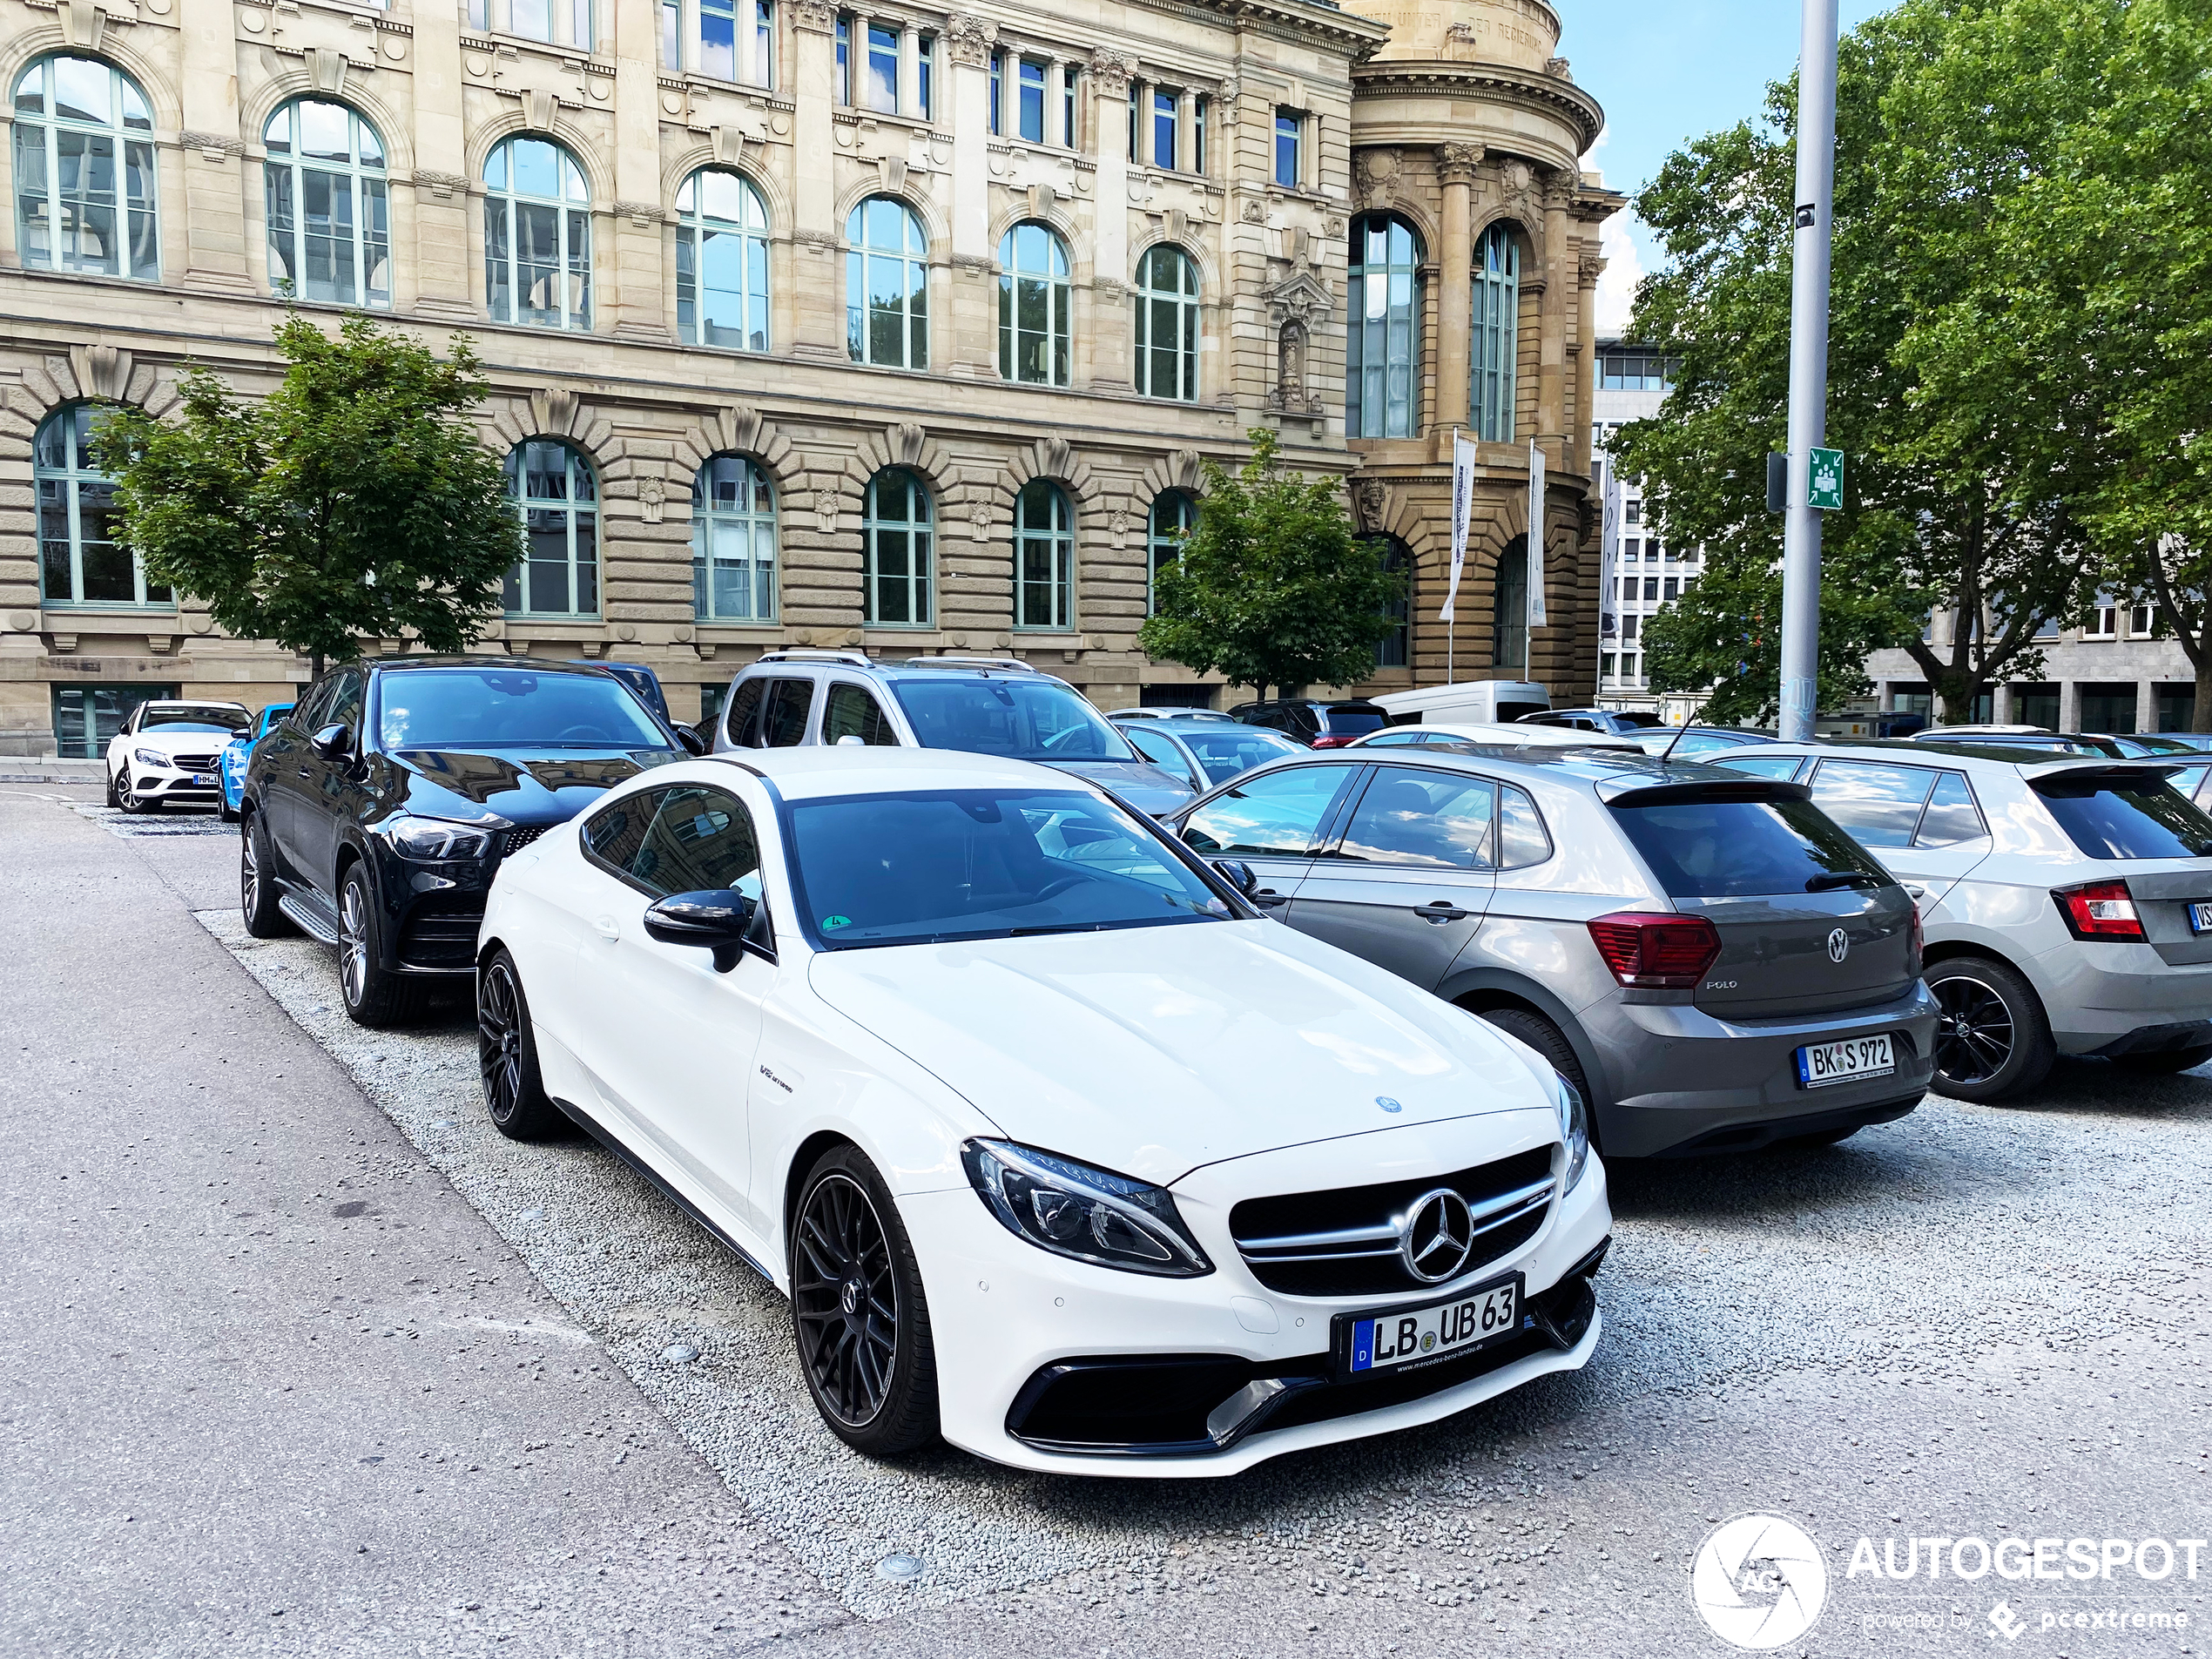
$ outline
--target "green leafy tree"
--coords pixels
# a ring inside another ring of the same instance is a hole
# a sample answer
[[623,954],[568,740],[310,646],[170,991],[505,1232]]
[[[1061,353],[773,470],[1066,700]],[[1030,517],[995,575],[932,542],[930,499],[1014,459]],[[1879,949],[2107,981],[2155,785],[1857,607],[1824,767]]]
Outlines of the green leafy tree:
[[1961,17],[1898,102],[1928,176],[1941,179],[1966,155],[1992,158],[1980,211],[1947,227],[1935,252],[1965,273],[1954,294],[1914,320],[1903,347],[1942,442],[1965,428],[2002,431],[2007,448],[2040,458],[2039,493],[2063,499],[2088,532],[2098,572],[2116,592],[2154,600],[2195,670],[2195,730],[2212,730],[2212,15],[2202,0],[2006,0]]
[[498,461],[483,449],[466,417],[488,390],[469,341],[457,336],[447,358],[362,316],[347,316],[334,339],[295,314],[275,331],[287,368],[280,388],[260,401],[243,401],[215,374],[196,369],[179,377],[182,418],[163,421],[132,407],[111,409],[96,426],[99,464],[116,480],[123,540],[143,557],[151,578],[204,599],[217,624],[236,637],[267,638],[310,657],[319,675],[327,660],[351,660],[366,639],[408,638],[434,651],[463,650],[499,611],[502,577],[522,556],[523,540]]
[[1340,480],[1305,477],[1285,470],[1273,432],[1254,428],[1251,459],[1233,475],[1208,460],[1197,524],[1155,580],[1156,610],[1139,632],[1139,645],[1155,659],[1179,663],[1201,672],[1221,671],[1232,684],[1253,685],[1264,700],[1271,687],[1287,692],[1313,684],[1347,685],[1367,678],[1373,669],[1375,645],[1396,625],[1388,609],[1405,591],[1402,578],[1384,570],[1377,547],[1355,537],[1345,509]]
[[[1819,703],[1829,708],[1867,690],[1862,663],[1871,650],[1902,646],[1928,678],[1947,718],[1960,719],[1993,682],[2039,673],[2038,624],[2079,612],[2094,579],[2085,527],[2070,509],[2063,480],[2080,457],[2067,434],[2033,433],[1987,398],[1973,412],[1928,400],[1907,341],[1915,324],[1983,277],[1974,236],[2023,135],[1993,131],[1939,156],[1919,139],[1925,65],[1943,54],[1963,11],[1949,0],[1908,0],[1840,43],[1827,441],[1849,453],[1844,509],[1824,515]],[[1643,475],[1658,529],[1671,543],[1704,547],[1708,571],[1681,601],[1648,624],[1649,669],[1660,691],[1710,691],[1710,718],[1770,718],[1777,710],[1783,516],[1765,510],[1765,453],[1786,447],[1790,304],[1794,217],[1795,83],[1770,86],[1764,119],[1709,136],[1669,158],[1636,206],[1662,242],[1668,263],[1639,290],[1632,334],[1681,360],[1675,387],[1658,416],[1626,426],[1613,446],[1623,471]],[[1956,616],[1948,642],[1922,637],[1931,610]]]

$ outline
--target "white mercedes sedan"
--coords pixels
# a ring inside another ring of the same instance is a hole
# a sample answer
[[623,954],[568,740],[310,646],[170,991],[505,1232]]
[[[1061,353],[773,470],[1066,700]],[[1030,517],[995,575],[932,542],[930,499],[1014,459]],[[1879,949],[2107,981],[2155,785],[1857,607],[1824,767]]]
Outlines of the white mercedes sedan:
[[1244,898],[1246,870],[1206,864],[1100,789],[1042,765],[938,750],[842,746],[743,752],[654,768],[502,863],[479,936],[480,1046],[489,1115],[507,1135],[535,1139],[581,1125],[646,1175],[788,1296],[800,1370],[827,1426],[863,1453],[893,1456],[935,1438],[1022,1468],[1105,1475],[1226,1475],[1282,1453],[1435,1420],[1591,1356],[1601,1326],[1591,1283],[1609,1240],[1606,1183],[1575,1092],[1534,1050],[1382,969],[1271,921]]

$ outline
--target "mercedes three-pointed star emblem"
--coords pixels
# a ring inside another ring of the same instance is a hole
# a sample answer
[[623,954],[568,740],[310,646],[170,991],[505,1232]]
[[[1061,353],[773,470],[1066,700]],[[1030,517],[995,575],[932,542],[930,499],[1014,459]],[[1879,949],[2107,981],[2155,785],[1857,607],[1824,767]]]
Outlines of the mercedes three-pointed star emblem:
[[1474,1226],[1469,1207],[1459,1191],[1441,1187],[1420,1197],[1407,1209],[1399,1224],[1399,1253],[1410,1274],[1424,1284],[1438,1284],[1458,1274],[1465,1265],[1474,1244]]

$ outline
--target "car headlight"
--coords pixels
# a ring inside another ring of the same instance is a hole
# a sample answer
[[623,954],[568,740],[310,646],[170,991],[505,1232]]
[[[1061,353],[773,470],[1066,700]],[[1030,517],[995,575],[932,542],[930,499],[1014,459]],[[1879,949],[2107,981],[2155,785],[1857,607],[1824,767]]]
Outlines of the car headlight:
[[1587,1107],[1579,1091],[1563,1075],[1555,1073],[1556,1094],[1560,1128],[1567,1155],[1567,1164],[1561,1191],[1572,1190],[1584,1170],[1590,1149]]
[[413,815],[401,815],[387,821],[381,828],[395,851],[403,858],[423,860],[463,860],[482,857],[489,851],[492,831],[489,827]]
[[168,768],[172,764],[169,757],[158,752],[148,748],[141,747],[134,750],[133,758],[139,765],[157,768]]
[[963,1165],[987,1207],[1011,1232],[1042,1249],[1101,1266],[1165,1277],[1198,1277],[1212,1272],[1211,1264],[1182,1221],[1171,1195],[1163,1189],[1010,1142],[969,1140],[962,1147]]

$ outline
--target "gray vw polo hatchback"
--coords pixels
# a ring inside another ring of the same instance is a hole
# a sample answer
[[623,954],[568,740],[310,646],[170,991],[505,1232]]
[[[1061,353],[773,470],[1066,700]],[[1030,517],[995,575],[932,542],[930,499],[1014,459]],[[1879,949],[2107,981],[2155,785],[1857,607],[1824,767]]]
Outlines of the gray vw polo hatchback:
[[1405,976],[1527,1042],[1583,1091],[1608,1157],[1727,1153],[1787,1140],[1834,1141],[1912,1111],[1931,1079],[1937,1008],[1921,981],[1919,913],[1898,883],[1812,804],[1804,787],[1626,752],[1487,745],[1418,728],[1399,728],[1333,752],[1292,759],[1243,774],[1169,820],[1195,851],[1249,865],[1251,896],[1279,920]]

